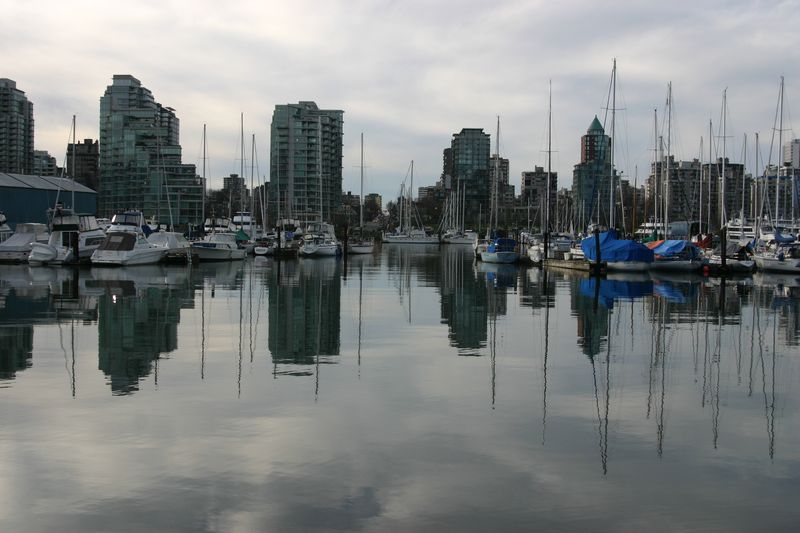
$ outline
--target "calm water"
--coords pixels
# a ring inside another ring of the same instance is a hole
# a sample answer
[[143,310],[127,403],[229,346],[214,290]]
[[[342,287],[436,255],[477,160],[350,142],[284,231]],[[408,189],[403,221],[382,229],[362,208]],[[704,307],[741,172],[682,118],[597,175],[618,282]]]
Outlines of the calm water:
[[737,280],[620,278],[596,282],[569,274],[472,263],[470,248],[392,247],[373,257],[223,264],[72,271],[20,266],[0,267],[0,531],[523,531],[797,531],[800,526],[800,390],[800,278],[762,275]]

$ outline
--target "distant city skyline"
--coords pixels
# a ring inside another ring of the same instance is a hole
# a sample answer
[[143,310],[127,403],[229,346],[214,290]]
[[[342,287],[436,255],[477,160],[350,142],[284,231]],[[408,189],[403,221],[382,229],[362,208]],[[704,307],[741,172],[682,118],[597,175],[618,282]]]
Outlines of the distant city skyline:
[[99,99],[115,74],[133,74],[180,118],[184,162],[202,167],[202,126],[208,123],[208,186],[221,189],[223,176],[239,172],[239,113],[244,113],[245,136],[256,133],[259,174],[269,179],[269,129],[273,106],[310,99],[324,109],[344,109],[343,191],[358,191],[359,133],[365,132],[366,191],[379,193],[387,200],[396,196],[410,160],[415,160],[415,186],[434,184],[442,170],[441,153],[462,128],[482,128],[493,136],[497,114],[501,123],[500,155],[510,160],[510,183],[519,189],[521,173],[546,164],[547,84],[553,82],[553,171],[559,174],[559,187],[571,187],[572,166],[580,160],[580,138],[596,113],[603,121],[613,57],[618,65],[616,165],[625,177],[643,184],[652,159],[654,107],[663,112],[667,82],[672,81],[674,94],[673,155],[680,161],[698,157],[701,135],[707,144],[709,118],[717,136],[723,89],[728,88],[728,158],[741,163],[743,135],[749,136],[748,171],[753,166],[753,133],[761,133],[761,161],[767,161],[780,76],[786,74],[785,141],[795,137],[790,110],[800,92],[800,80],[792,79],[792,68],[800,59],[800,37],[795,30],[800,14],[793,2],[674,2],[667,4],[566,2],[555,4],[525,1],[449,3],[305,2],[257,7],[236,2],[140,2],[135,13],[96,2],[69,4],[44,0],[27,4],[12,3],[4,9],[1,77],[12,79],[34,105],[36,150],[46,150],[63,165],[72,115],[77,115],[77,138],[97,138],[99,134]]

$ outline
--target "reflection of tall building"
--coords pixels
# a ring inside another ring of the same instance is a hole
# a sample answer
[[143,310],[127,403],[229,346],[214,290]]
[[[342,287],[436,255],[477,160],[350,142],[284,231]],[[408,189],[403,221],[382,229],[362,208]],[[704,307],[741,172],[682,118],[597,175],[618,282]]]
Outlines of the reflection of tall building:
[[17,371],[23,370],[32,366],[33,330],[33,325],[28,325],[10,326],[0,325],[0,380],[14,379]]
[[593,357],[599,353],[604,347],[608,337],[608,320],[609,310],[597,302],[591,297],[582,293],[580,289],[580,278],[570,278],[570,301],[572,313],[576,316],[577,326],[577,342],[586,356]]
[[315,363],[318,355],[324,356],[339,355],[340,343],[341,268],[338,259],[320,259],[295,262],[282,262],[271,270],[269,276],[269,331],[268,346],[275,364],[311,365]]
[[459,247],[444,247],[441,256],[441,312],[442,322],[448,324],[450,345],[458,348],[461,355],[480,355],[479,350],[487,345],[487,321],[489,306],[486,277],[475,273],[473,266],[472,248]]
[[185,293],[190,291],[184,287],[150,287],[137,289],[132,280],[101,282],[108,289],[99,302],[99,341],[99,367],[110,379],[112,393],[116,395],[128,394],[137,390],[139,380],[150,373],[153,361],[161,354],[174,351],[177,347],[177,326],[180,320],[181,303],[187,300]]

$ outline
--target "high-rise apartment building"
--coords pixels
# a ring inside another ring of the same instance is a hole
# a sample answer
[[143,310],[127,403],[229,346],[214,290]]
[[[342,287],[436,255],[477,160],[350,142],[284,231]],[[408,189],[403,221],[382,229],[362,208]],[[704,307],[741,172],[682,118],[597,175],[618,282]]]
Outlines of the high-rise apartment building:
[[181,163],[181,147],[179,143],[179,121],[173,108],[163,106],[156,102],[150,90],[142,86],[140,81],[131,75],[113,75],[113,84],[108,86],[100,101],[99,178],[99,212],[106,217],[127,209],[141,209],[146,216],[158,218],[158,222],[179,224],[200,223],[202,208],[203,185],[196,173],[195,165]]
[[[65,173],[68,177],[72,176],[74,167],[75,181],[80,183],[94,190],[98,190],[99,168],[99,144],[97,140],[85,139],[81,142],[76,142],[73,148],[73,143],[68,143],[67,152]],[[73,166],[73,156],[75,161]]]
[[581,137],[581,162],[573,167],[573,191],[576,227],[584,230],[588,224],[593,222],[605,225],[609,224],[611,168],[611,138],[604,133],[604,129],[596,115],[586,134]]
[[20,174],[32,174],[34,165],[34,129],[33,104],[29,102],[24,92],[17,89],[15,81],[0,77],[0,172]]
[[[526,171],[521,173],[521,198],[523,206],[529,206],[533,209],[541,213],[547,206],[548,191],[548,173],[543,167],[535,166],[533,171]],[[551,171],[549,179],[549,211],[552,229],[556,216],[557,194],[557,173]],[[542,220],[545,218],[540,215],[536,220]]]
[[343,110],[321,110],[314,102],[302,101],[296,104],[275,105],[271,126],[270,157],[270,217],[293,218],[303,220],[322,220],[331,222],[335,211],[341,204],[342,178]]
[[459,186],[464,192],[465,203],[464,210],[467,225],[478,225],[480,216],[484,222],[489,220],[491,194],[490,163],[490,135],[484,132],[482,128],[464,128],[458,134],[453,134],[449,153],[445,151],[443,161],[446,166],[451,160],[451,168],[445,168],[443,173],[451,175],[451,190],[458,190]]
[[793,169],[800,169],[800,139],[794,139],[784,144],[783,152],[783,163],[789,165]]
[[50,155],[48,151],[42,150],[34,150],[34,157],[33,174],[39,176],[60,176],[60,168],[58,167],[56,158]]

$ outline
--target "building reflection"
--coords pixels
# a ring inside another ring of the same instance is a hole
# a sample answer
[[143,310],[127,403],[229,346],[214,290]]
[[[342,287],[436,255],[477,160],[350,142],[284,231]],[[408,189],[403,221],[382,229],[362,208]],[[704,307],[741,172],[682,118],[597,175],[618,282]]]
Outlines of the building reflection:
[[156,362],[162,354],[168,354],[178,348],[178,327],[181,309],[193,307],[193,291],[188,282],[186,269],[170,269],[157,265],[123,269],[94,269],[87,287],[102,290],[98,308],[98,351],[99,368],[108,378],[113,395],[123,395],[138,391],[140,379],[149,376]]
[[478,275],[473,266],[473,252],[471,247],[461,246],[448,246],[443,249],[440,262],[441,274],[440,292],[441,296],[441,321],[448,325],[448,335],[450,346],[457,347],[459,355],[481,355],[481,349],[486,346],[488,331],[488,318],[489,306],[486,277]]
[[[341,260],[334,258],[320,258],[276,262],[268,273],[269,323],[268,346],[277,372],[277,365],[309,365],[334,362],[329,356],[339,356],[340,350]],[[283,373],[309,375],[309,371],[294,369]],[[322,360],[317,356],[326,356]]]

